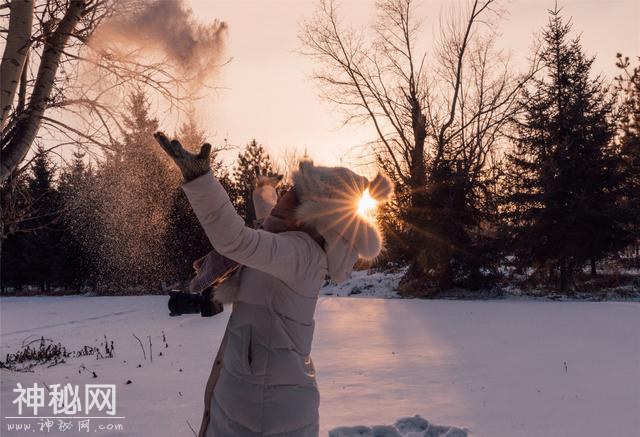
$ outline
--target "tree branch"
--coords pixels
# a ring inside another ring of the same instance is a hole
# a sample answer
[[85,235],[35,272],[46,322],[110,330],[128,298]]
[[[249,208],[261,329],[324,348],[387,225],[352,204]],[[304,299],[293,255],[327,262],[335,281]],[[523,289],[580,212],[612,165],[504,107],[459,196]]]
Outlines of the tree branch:
[[63,49],[71,33],[79,21],[84,11],[85,2],[81,0],[71,0],[67,11],[55,30],[47,40],[45,46],[34,87],[28,107],[16,125],[16,131],[8,144],[2,150],[2,162],[0,166],[0,180],[6,179],[26,155],[32,143],[35,138],[53,86]]

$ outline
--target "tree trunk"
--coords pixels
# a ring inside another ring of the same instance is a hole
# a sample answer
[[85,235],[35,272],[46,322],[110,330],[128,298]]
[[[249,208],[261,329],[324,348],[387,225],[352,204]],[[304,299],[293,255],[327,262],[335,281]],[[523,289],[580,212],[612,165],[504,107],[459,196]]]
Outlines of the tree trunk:
[[562,292],[566,292],[568,287],[568,278],[567,263],[567,259],[563,256],[560,261],[560,291]]
[[597,276],[597,273],[596,262],[595,258],[591,258],[590,262],[591,270],[591,276]]
[[408,237],[412,243],[412,247],[410,254],[412,259],[410,273],[413,279],[421,279],[425,278],[424,253],[425,248],[430,246],[425,241],[424,235],[417,230],[423,227],[424,202],[425,198],[426,172],[424,160],[424,147],[426,135],[426,119],[422,113],[417,99],[413,99],[412,104],[412,128],[414,132],[414,146],[410,153],[409,174],[408,182],[410,193],[410,200],[409,210],[404,212],[406,220],[409,224]]
[[13,102],[23,68],[30,43],[34,8],[33,0],[12,0],[10,6],[10,18],[7,38],[5,48],[0,66],[0,129],[4,128]]
[[72,0],[64,16],[54,32],[46,38],[45,45],[36,80],[27,109],[21,115],[9,138],[3,139],[2,150],[2,162],[0,166],[0,178],[3,182],[15,169],[27,154],[37,134],[54,83],[62,52],[71,34],[84,12],[85,0]]

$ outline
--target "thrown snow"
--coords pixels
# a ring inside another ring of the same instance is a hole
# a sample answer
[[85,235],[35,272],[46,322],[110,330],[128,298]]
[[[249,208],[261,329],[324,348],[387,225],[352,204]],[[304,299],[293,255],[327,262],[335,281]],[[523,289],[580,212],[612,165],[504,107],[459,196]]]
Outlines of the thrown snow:
[[[640,419],[640,302],[455,301],[321,297],[318,303],[313,353],[321,395],[321,435],[326,437],[330,430],[362,427],[373,435],[392,426],[397,429],[397,420],[418,415],[432,423],[468,429],[470,437],[589,437],[638,435]],[[169,318],[165,296],[111,297],[12,297],[0,299],[1,333],[0,356],[16,351],[24,339],[43,336],[63,343],[69,349],[100,343],[104,334],[115,343],[115,359],[77,358],[50,368],[38,367],[33,374],[1,370],[0,394],[3,437],[45,434],[6,431],[7,417],[17,415],[14,390],[18,381],[24,386],[35,383],[104,383],[117,385],[117,412],[125,428],[122,432],[91,432],[96,436],[190,436],[199,427],[204,386],[230,311],[208,319],[195,314]],[[146,343],[149,335],[153,345],[153,361],[145,360],[134,334]],[[98,375],[97,379],[79,368],[83,365]],[[165,349],[160,338],[164,330],[169,345]],[[45,435],[81,435],[51,431]]]

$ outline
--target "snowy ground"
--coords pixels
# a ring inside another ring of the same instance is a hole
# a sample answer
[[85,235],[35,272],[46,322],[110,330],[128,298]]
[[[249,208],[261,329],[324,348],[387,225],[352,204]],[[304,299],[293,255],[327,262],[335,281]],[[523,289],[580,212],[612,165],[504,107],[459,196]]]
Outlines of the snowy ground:
[[[640,303],[630,302],[436,301],[392,299],[321,297],[318,304],[313,355],[317,370],[321,396],[321,436],[338,427],[393,425],[398,419],[418,415],[436,424],[468,428],[471,437],[567,437],[638,436],[640,425]],[[30,421],[4,418],[17,416],[15,384],[102,383],[117,385],[117,414],[125,419],[92,419],[91,427],[107,423],[122,424],[124,431],[97,431],[96,436],[143,436],[172,437],[193,435],[188,424],[197,430],[201,418],[203,388],[230,312],[209,319],[194,315],[169,318],[164,296],[116,297],[69,297],[28,297],[0,299],[1,333],[0,357],[17,350],[24,340],[44,336],[63,343],[69,349],[100,343],[105,334],[115,342],[115,358],[97,361],[93,358],[77,358],[51,368],[37,368],[34,373],[1,372],[2,437],[33,435],[81,435],[75,432],[7,432],[7,424]],[[142,350],[133,333],[146,343],[151,335],[154,362],[143,359]],[[79,370],[83,364],[98,377]],[[169,346],[162,345],[163,330]],[[37,429],[36,420],[31,420],[33,429]]]

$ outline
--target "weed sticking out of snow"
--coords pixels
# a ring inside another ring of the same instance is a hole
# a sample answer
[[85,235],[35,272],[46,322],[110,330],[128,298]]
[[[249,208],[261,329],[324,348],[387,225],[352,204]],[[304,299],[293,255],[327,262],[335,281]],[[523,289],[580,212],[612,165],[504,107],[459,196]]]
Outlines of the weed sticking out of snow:
[[53,340],[42,337],[23,344],[19,351],[12,353],[8,353],[5,360],[0,362],[0,368],[4,368],[20,372],[30,372],[35,366],[44,365],[51,367],[66,362],[66,359],[72,358],[94,356],[98,359],[113,358],[114,354],[114,340],[109,341],[105,334],[104,339],[98,346],[90,346],[86,345],[74,351],[68,351],[60,342],[56,343]]

